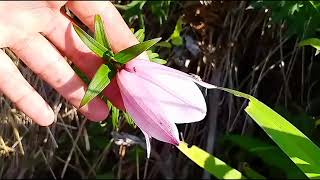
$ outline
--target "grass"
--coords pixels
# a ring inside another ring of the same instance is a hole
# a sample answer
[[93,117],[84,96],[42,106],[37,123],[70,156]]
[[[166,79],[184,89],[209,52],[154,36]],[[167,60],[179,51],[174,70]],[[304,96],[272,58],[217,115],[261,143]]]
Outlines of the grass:
[[[177,47],[169,52],[164,48],[159,51],[162,57],[168,57],[168,65],[186,72],[199,75],[204,81],[224,87],[241,90],[254,96],[271,107],[279,111],[282,115],[303,117],[292,123],[318,143],[317,136],[318,130],[314,125],[312,116],[318,118],[320,114],[317,110],[316,99],[320,96],[315,92],[319,88],[316,82],[320,79],[317,75],[319,64],[310,47],[298,48],[299,39],[295,37],[290,38],[284,37],[284,29],[279,25],[269,25],[269,15],[262,11],[247,10],[248,3],[237,1],[223,3],[215,2],[205,5],[192,1],[178,4],[179,13],[169,16],[168,23],[163,23],[164,29],[153,28],[153,24],[159,23],[149,14],[144,15],[151,20],[145,23],[148,37],[155,37],[162,36],[164,40],[171,35],[166,30],[174,30],[174,21],[178,19],[180,14],[184,14],[183,18],[187,25],[183,27],[181,35],[183,38],[190,37],[198,43],[201,50],[200,54],[193,56],[185,45]],[[198,167],[183,155],[169,145],[154,141],[151,159],[146,161],[143,147],[139,145],[126,146],[122,144],[116,145],[111,131],[126,132],[142,140],[142,134],[128,125],[121,118],[119,127],[113,129],[111,123],[104,124],[90,123],[43,81],[41,80],[16,58],[9,49],[5,49],[29,83],[35,88],[54,110],[56,117],[56,122],[48,128],[41,128],[34,124],[7,99],[0,95],[0,178],[15,178],[48,177],[57,178],[66,177],[135,178],[180,178],[195,177],[209,178],[209,174]],[[223,136],[231,134],[253,136],[269,144],[274,145],[242,110],[248,102],[219,91],[204,91],[209,111],[206,119],[202,122],[178,126],[185,141],[200,147],[241,171],[248,167],[268,178],[286,178],[285,172],[262,162],[260,158],[244,151],[238,147],[224,145]],[[190,60],[189,66],[185,66],[186,59]],[[310,122],[306,121],[306,117],[310,117]]]

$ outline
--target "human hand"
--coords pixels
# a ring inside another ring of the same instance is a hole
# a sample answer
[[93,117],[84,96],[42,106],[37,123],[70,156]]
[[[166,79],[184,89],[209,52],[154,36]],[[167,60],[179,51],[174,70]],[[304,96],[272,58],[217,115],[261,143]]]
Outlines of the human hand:
[[[62,56],[68,57],[74,64],[91,78],[103,61],[92,53],[82,42],[72,27],[70,20],[59,11],[64,4],[85,24],[93,31],[94,29],[94,15],[99,14],[105,22],[106,32],[114,53],[138,43],[138,42],[116,9],[111,2],[95,1],[72,1],[66,2],[58,1],[12,2],[3,0],[0,4],[0,48],[8,47],[33,71],[53,87],[65,98],[73,105],[78,108],[87,88],[85,84],[76,74]],[[51,108],[23,77],[11,60],[1,49],[0,52],[0,91],[15,103],[18,108],[40,125],[45,126],[50,125],[54,119],[54,114]],[[108,114],[108,107],[100,98],[96,98],[87,105],[80,108],[80,112],[84,114],[88,119],[95,121],[100,121],[105,119]],[[103,93],[118,107],[124,109],[123,103],[116,82],[113,80]]]

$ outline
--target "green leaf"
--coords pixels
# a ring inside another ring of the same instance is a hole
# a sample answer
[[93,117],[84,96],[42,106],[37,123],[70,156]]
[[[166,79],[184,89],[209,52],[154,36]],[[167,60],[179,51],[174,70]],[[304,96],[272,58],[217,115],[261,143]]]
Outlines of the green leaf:
[[[265,142],[253,137],[236,135],[227,135],[223,137],[224,142],[225,141],[229,141],[245,150],[251,154],[257,156],[266,164],[272,167],[274,167],[278,168],[282,170],[286,173],[288,179],[297,178],[301,179],[305,179],[306,177],[298,168],[286,155],[279,147],[266,143]],[[246,174],[248,178],[250,176]],[[276,159],[278,161],[273,161]]]
[[136,128],[136,126],[133,119],[129,114],[130,113],[124,112],[123,111],[123,115],[127,122],[131,127]]
[[248,177],[250,179],[266,179],[265,177],[251,168],[247,165],[246,164],[243,168],[243,174],[247,175],[245,176]]
[[111,50],[111,47],[109,42],[108,42],[104,28],[104,23],[100,15],[95,15],[95,38],[97,42],[98,42],[102,45],[109,50]]
[[119,52],[120,53],[115,54],[114,59],[118,62],[122,64],[124,64],[133,59],[151,47],[158,42],[161,38],[155,38],[132,46]]
[[76,32],[80,38],[88,48],[92,51],[98,56],[101,58],[107,59],[112,58],[113,53],[102,45],[97,41],[89,35],[79,27],[77,25],[73,24],[73,26]]
[[181,17],[180,17],[177,22],[173,33],[172,33],[170,37],[172,44],[173,44],[177,46],[183,45],[183,40],[181,36],[180,37],[181,30],[182,32],[182,28],[183,22]]
[[150,50],[147,50],[146,52],[150,60],[151,59],[159,57],[159,54],[158,53],[154,53]]
[[189,148],[188,149],[188,144],[184,142],[180,142],[179,146],[177,146],[177,148],[198,165],[219,179],[246,179],[238,170],[234,169],[219,159],[211,155],[205,151],[194,145]]
[[154,58],[149,60],[152,62],[154,62],[160,64],[165,64],[168,62],[166,60],[159,58]]
[[113,128],[116,129],[119,127],[119,109],[114,106],[113,105],[111,109],[112,111],[112,120]]
[[103,91],[106,86],[110,83],[112,78],[114,77],[116,73],[114,69],[111,65],[108,65],[102,64],[98,70],[97,71],[90,83],[88,89],[85,94],[80,104],[80,108],[81,107],[88,103],[100,93]]
[[138,40],[139,42],[143,42],[145,37],[145,33],[144,29],[139,29],[139,30],[134,33],[134,34]]
[[154,45],[155,46],[161,47],[172,48],[172,46],[169,42],[163,41],[161,42],[159,42]]
[[299,45],[300,47],[303,46],[309,45],[315,48],[316,48],[317,51],[320,51],[320,39],[316,38],[308,38],[310,39],[306,39],[300,42]]
[[218,87],[214,87],[216,88],[250,100],[248,105],[245,110],[250,116],[268,135],[280,148],[295,164],[308,178],[320,178],[320,151],[319,147],[315,145],[312,141],[299,130],[289,122],[280,115],[264,104],[252,96],[241,92],[230,89]]

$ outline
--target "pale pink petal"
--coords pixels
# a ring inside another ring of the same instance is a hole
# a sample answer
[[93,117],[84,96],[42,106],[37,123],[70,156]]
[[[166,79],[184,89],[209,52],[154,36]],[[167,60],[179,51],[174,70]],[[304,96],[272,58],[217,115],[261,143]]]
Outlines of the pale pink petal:
[[196,122],[201,120],[205,117],[207,109],[205,101],[203,95],[200,90],[197,86],[188,75],[184,73],[165,66],[150,62],[144,61],[139,61],[135,60],[125,67],[133,70],[136,75],[145,80],[145,88],[154,95],[158,99],[167,119],[173,122],[178,123],[185,123]]
[[161,94],[152,94],[148,91],[149,87],[148,82],[142,79],[135,75],[135,73],[128,72],[125,70],[121,70],[117,75],[117,82],[120,89],[121,95],[123,99],[124,105],[126,109],[133,118],[137,126],[143,131],[150,136],[161,141],[177,145],[179,144],[179,140],[178,131],[176,126],[173,122],[168,120],[164,114],[166,114],[161,105],[158,101],[158,96],[161,96]]
[[147,154],[147,158],[150,158],[151,150],[151,143],[150,142],[151,136],[148,135],[145,131],[141,130],[143,133],[145,137],[146,143]]

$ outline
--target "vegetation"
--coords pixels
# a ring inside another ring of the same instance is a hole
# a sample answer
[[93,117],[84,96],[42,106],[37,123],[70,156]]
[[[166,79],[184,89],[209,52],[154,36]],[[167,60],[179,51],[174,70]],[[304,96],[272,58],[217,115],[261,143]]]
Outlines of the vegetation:
[[[0,97],[0,164],[0,177],[8,178],[27,177],[48,177],[56,178],[63,177],[127,178],[211,178],[229,178],[233,179],[250,178],[319,178],[320,171],[319,108],[320,104],[319,65],[320,2],[314,1],[243,1],[189,1],[185,2],[171,1],[117,1],[117,7],[141,43],[156,37],[162,37],[161,41],[157,43],[147,51],[150,60],[162,64],[199,76],[203,81],[217,86],[205,84],[201,88],[207,101],[208,113],[205,120],[195,123],[177,126],[182,134],[184,142],[177,147],[157,141],[152,141],[153,146],[150,160],[146,158],[143,135],[135,125],[129,114],[118,109],[109,102],[111,113],[107,120],[101,123],[88,122],[46,84],[40,80],[7,49],[6,51],[16,63],[22,73],[50,104],[57,114],[57,123],[47,128],[39,128],[20,112],[4,97]],[[99,36],[96,40],[103,43],[104,39]]]

